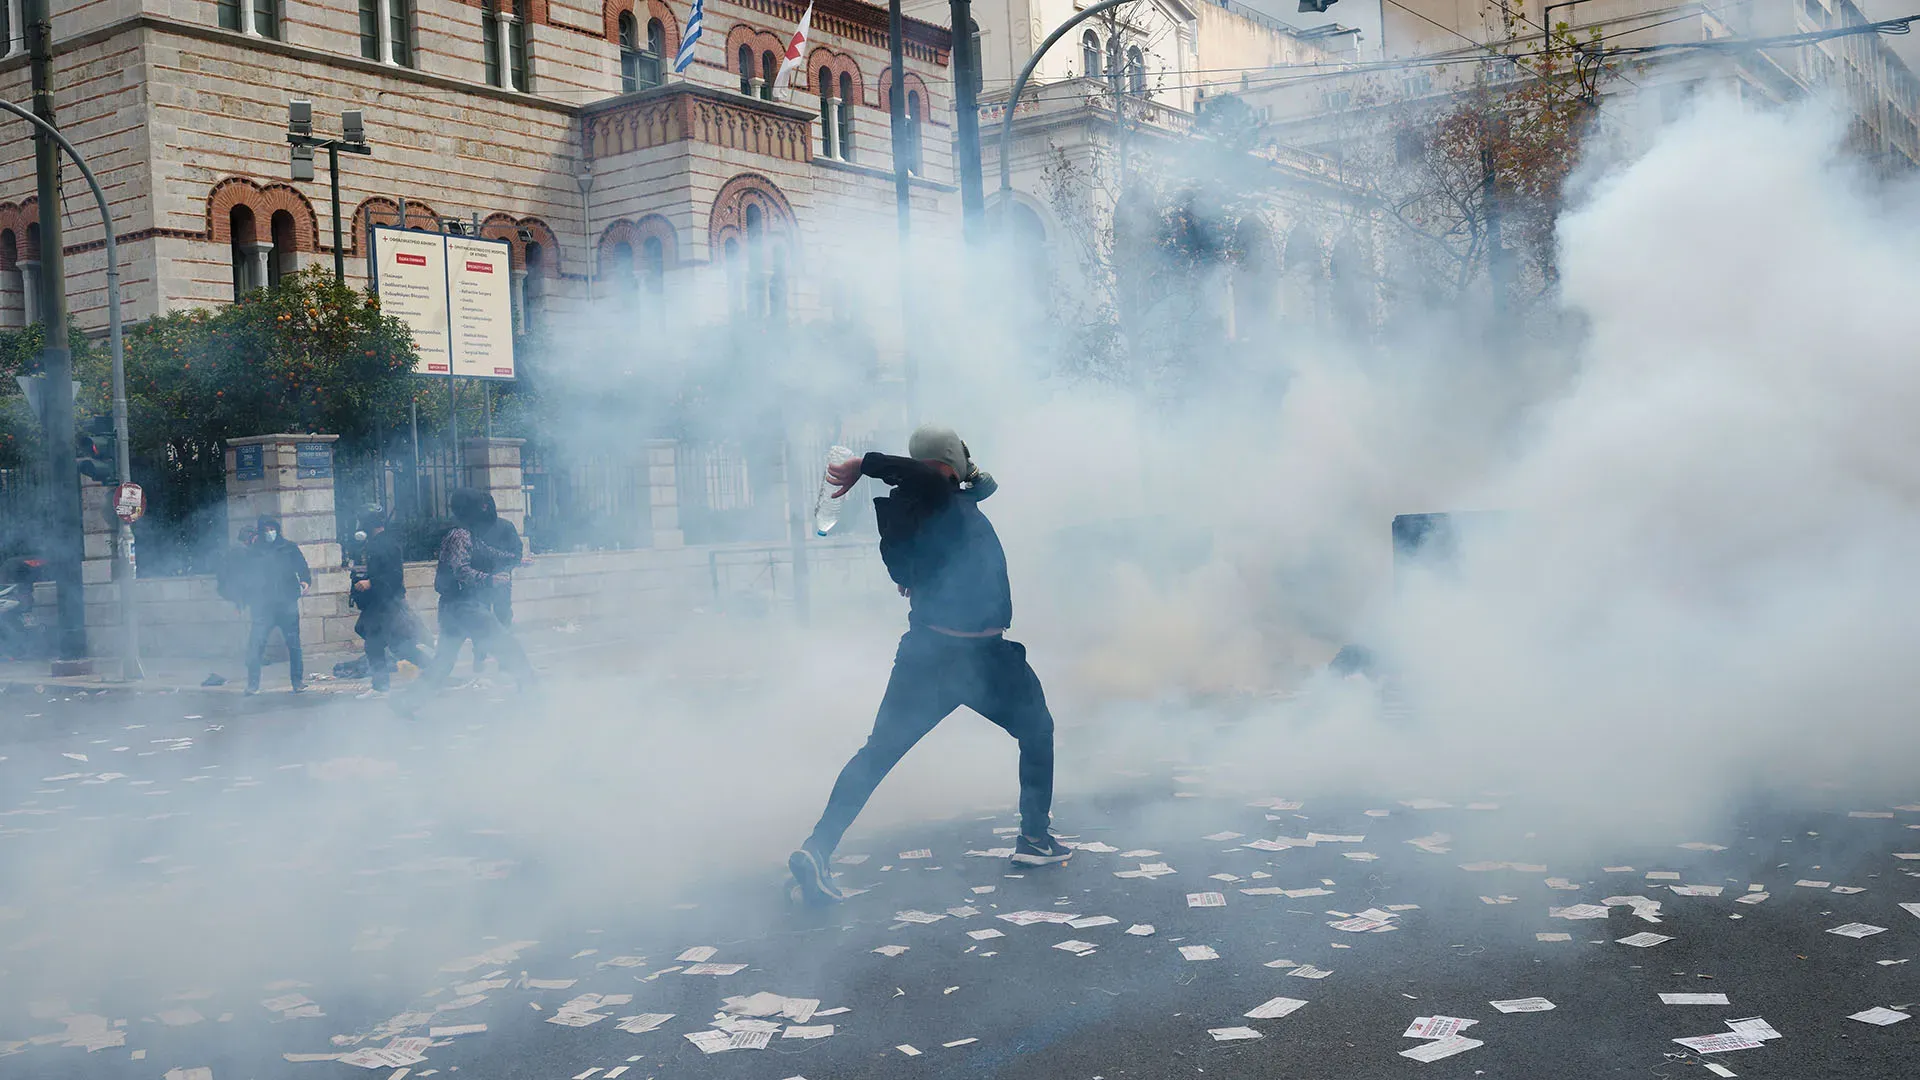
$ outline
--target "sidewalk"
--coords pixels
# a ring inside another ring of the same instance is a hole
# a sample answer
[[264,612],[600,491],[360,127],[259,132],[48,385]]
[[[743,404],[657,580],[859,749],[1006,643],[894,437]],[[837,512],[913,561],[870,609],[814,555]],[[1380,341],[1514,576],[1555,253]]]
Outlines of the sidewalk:
[[[228,659],[143,657],[144,679],[130,684],[119,680],[120,663],[117,657],[95,657],[95,674],[54,678],[48,674],[50,661],[0,660],[0,693],[42,693],[62,689],[91,693],[165,693],[188,692],[241,697],[245,684],[245,664],[239,655]],[[550,628],[520,631],[519,636],[530,658],[542,668],[572,665],[595,651],[616,648],[648,636],[625,626],[616,633],[602,632],[602,636],[578,629]],[[335,679],[331,672],[336,663],[361,657],[359,652],[331,652],[309,656],[308,686],[311,692],[322,694],[356,694],[368,688],[367,678]],[[284,660],[268,665],[263,682],[267,690],[285,691],[286,669]],[[212,674],[227,680],[220,686],[203,685]],[[456,671],[464,675],[470,662],[464,655]],[[412,676],[402,673],[401,682]]]

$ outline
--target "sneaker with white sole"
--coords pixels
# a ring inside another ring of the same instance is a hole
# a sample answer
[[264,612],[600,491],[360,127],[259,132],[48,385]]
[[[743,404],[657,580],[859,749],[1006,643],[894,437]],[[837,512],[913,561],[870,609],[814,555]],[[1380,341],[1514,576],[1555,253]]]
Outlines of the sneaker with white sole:
[[833,882],[830,867],[830,858],[803,847],[794,851],[789,858],[789,869],[799,889],[804,902],[814,905],[834,904],[846,898]]
[[1022,834],[1017,839],[1012,861],[1019,864],[1037,866],[1062,864],[1072,857],[1072,850],[1049,834],[1039,840],[1031,839]]

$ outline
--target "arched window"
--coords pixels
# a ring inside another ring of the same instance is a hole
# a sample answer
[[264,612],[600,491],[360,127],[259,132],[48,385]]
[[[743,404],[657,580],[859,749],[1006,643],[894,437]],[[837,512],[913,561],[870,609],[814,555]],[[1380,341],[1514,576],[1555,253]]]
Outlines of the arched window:
[[277,0],[218,0],[217,8],[219,25],[223,28],[273,39],[278,39],[278,20],[279,8]]
[[750,45],[744,44],[739,46],[737,57],[740,93],[744,95],[752,95],[754,91],[752,84],[754,76],[754,54]]
[[920,174],[923,166],[922,157],[922,137],[923,105],[918,91],[909,91],[906,100],[906,136],[908,159],[908,171],[913,174]]
[[1108,41],[1107,45],[1105,71],[1111,89],[1117,94],[1123,87],[1123,81],[1125,74],[1125,62],[1124,47],[1120,35],[1116,33]]
[[829,158],[833,157],[835,135],[833,115],[829,104],[833,97],[834,85],[831,69],[822,65],[818,71],[817,83],[821,105],[821,149],[822,155]]
[[31,321],[24,312],[25,290],[18,258],[19,250],[16,234],[10,229],[0,230],[0,291],[4,292],[4,302],[0,309],[4,314],[4,324],[8,329],[26,326]]
[[622,88],[623,92],[633,92],[639,88],[639,65],[640,59],[637,22],[631,12],[622,12],[618,19],[618,32],[620,53]]
[[255,215],[251,209],[243,205],[237,205],[229,213],[229,224],[234,290],[234,297],[236,301],[263,284],[257,267],[256,251],[258,247]]
[[764,51],[761,55],[761,75],[762,79],[761,96],[763,100],[770,101],[774,100],[774,85],[779,65],[775,53],[771,51]]
[[744,312],[746,304],[746,287],[738,239],[728,238],[724,244],[724,260],[727,274],[729,295],[732,299],[732,306],[736,312]]
[[767,310],[766,253],[764,216],[759,206],[749,202],[745,209],[744,220],[746,239],[746,260],[747,314],[752,315],[764,315]]
[[603,273],[611,283],[615,296],[630,296],[636,294],[638,282],[632,245],[624,240],[612,245],[608,258],[608,264]]
[[529,333],[538,326],[543,318],[546,299],[545,253],[541,243],[531,241],[526,244],[524,257],[525,275],[523,289],[523,329]]
[[787,276],[786,253],[784,248],[776,245],[771,253],[771,271],[768,285],[767,308],[769,318],[776,323],[784,323],[787,311]]
[[278,210],[271,215],[270,226],[272,250],[269,256],[267,283],[269,287],[277,286],[285,275],[297,271],[297,252],[295,222],[292,214],[285,210]]
[[839,77],[839,149],[841,160],[854,161],[854,111],[857,99],[853,79],[850,73],[842,72]]
[[1102,55],[1099,37],[1094,30],[1088,29],[1082,35],[1082,56],[1083,76],[1090,78],[1100,77],[1102,66]]
[[1146,94],[1146,76],[1143,55],[1139,47],[1130,47],[1127,56],[1127,73],[1130,92],[1136,95]]
[[969,46],[972,57],[972,70],[973,92],[977,95],[983,90],[984,68],[982,52],[982,37],[980,27],[976,20],[969,19]]
[[666,38],[664,25],[660,19],[655,18],[649,20],[647,27],[647,51],[658,57],[664,57],[666,49]]
[[664,245],[659,237],[646,237],[642,244],[642,273],[646,291],[657,296],[664,292]]

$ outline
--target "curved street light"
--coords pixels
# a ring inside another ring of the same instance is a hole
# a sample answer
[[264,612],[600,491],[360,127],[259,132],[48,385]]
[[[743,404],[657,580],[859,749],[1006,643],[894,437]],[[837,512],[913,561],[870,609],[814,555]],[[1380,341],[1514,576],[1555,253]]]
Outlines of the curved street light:
[[[12,102],[0,100],[0,109],[24,119],[54,140],[78,167],[96,199],[105,232],[105,243],[112,382],[112,403],[116,448],[116,469],[124,483],[131,480],[120,295],[116,240],[107,200],[93,172],[73,144],[54,125]],[[139,656],[131,527],[115,515],[114,574],[120,584],[119,603],[122,622],[122,681],[134,681],[144,678]]]
[[1088,18],[1134,0],[1102,0],[1076,13],[1058,27],[1043,41],[1030,58],[1013,84],[1002,123],[999,142],[1000,204],[1004,205],[1010,196],[1010,148],[1014,116],[1020,95],[1038,64],[1048,49],[1071,29]]

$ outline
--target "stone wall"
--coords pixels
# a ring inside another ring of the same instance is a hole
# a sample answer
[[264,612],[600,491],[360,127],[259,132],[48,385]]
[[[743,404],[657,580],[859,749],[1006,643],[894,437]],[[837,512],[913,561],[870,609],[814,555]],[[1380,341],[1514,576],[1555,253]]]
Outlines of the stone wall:
[[[575,623],[587,632],[627,625],[659,625],[696,610],[778,615],[792,608],[792,549],[783,545],[730,545],[534,556],[514,577],[515,626],[535,631]],[[143,656],[154,658],[199,658],[237,666],[245,652],[247,617],[218,596],[213,576],[141,579],[136,586]],[[873,541],[862,539],[810,540],[807,549],[812,605],[817,610],[834,602],[877,603],[894,595]],[[347,572],[315,567],[313,592],[300,602],[303,647],[310,657],[327,657],[327,663],[362,650],[353,628],[358,613],[347,605]],[[119,618],[116,585],[90,582],[85,592],[90,651],[96,655],[113,655]],[[429,628],[434,628],[433,563],[409,563],[406,574],[410,602]],[[43,582],[36,591],[39,618],[53,619],[53,587]],[[321,672],[326,666],[315,660],[308,669]],[[283,655],[276,635],[272,655]]]

